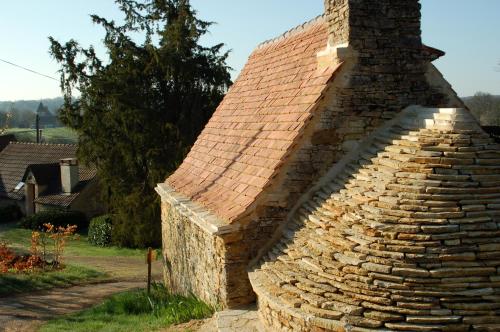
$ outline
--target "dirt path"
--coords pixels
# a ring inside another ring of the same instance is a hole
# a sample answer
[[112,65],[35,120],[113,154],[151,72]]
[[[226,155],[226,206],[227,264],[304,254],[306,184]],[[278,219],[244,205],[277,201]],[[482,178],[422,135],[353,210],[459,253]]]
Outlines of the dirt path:
[[[106,272],[110,275],[111,281],[75,286],[63,289],[59,288],[40,292],[28,293],[5,297],[0,297],[0,332],[23,331],[35,331],[45,321],[54,317],[79,311],[100,303],[106,298],[116,293],[139,288],[145,288],[147,276],[145,260],[137,257],[76,257],[67,257],[67,261],[89,267]],[[161,263],[158,261],[153,264],[152,273],[154,281],[161,281]]]
[[16,296],[0,298],[0,331],[4,332],[19,331],[35,331],[38,326],[45,321],[54,317],[78,311],[93,306],[112,294],[128,290],[140,288],[144,288],[144,282],[140,281],[121,281],[116,282],[77,286],[64,289],[55,289],[43,292],[28,294],[21,294]]
[[[86,267],[105,272],[109,274],[111,278],[122,280],[142,280],[146,281],[147,275],[147,266],[143,257],[125,257],[121,256],[115,257],[107,257],[67,256],[66,261],[75,264],[82,265]],[[152,272],[153,280],[160,281],[162,278],[162,272],[161,261],[158,260],[152,263]]]

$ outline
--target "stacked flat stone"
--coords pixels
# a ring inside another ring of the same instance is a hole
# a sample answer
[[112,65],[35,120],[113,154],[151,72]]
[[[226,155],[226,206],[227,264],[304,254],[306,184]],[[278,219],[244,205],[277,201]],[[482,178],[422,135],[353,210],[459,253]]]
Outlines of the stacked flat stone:
[[477,124],[468,111],[461,109],[432,109],[414,108],[405,110],[386,128],[377,132],[362,145],[358,154],[341,170],[324,178],[322,188],[297,210],[282,238],[249,276],[258,296],[260,317],[269,330],[284,331],[443,331],[500,330],[500,148]]

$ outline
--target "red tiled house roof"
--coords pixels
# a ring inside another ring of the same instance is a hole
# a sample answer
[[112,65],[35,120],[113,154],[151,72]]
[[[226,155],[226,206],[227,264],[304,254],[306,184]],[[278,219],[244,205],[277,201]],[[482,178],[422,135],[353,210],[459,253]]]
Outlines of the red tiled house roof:
[[178,192],[203,205],[223,219],[230,222],[242,215],[272,181],[278,172],[292,148],[298,141],[328,83],[332,78],[336,69],[331,67],[318,69],[317,53],[325,47],[328,38],[327,27],[322,17],[293,30],[275,40],[262,44],[252,54],[242,72],[217,109],[180,167],[165,181]]

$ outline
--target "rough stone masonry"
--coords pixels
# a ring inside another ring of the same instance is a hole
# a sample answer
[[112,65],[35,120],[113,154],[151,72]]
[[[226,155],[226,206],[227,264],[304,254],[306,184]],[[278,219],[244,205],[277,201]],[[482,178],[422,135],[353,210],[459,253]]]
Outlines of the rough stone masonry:
[[[307,193],[335,168],[346,167],[346,171],[353,171],[344,160],[348,156],[359,151],[361,143],[373,132],[399,116],[410,105],[456,108],[463,107],[463,103],[431,62],[445,53],[421,44],[420,5],[417,0],[333,0],[325,2],[325,14],[258,46],[179,169],[156,189],[162,198],[162,222],[165,280],[173,290],[183,293],[192,293],[213,304],[232,307],[256,301],[256,294],[263,309],[280,294],[266,291],[249,281],[248,270],[265,257],[268,264],[283,256],[276,254],[274,245],[286,237],[288,226],[293,224],[302,205],[312,199]],[[271,309],[260,312],[271,327],[277,320],[292,320],[289,311],[283,316]],[[319,280],[312,281],[324,288],[338,287]],[[362,274],[349,282],[365,282],[366,275]],[[309,250],[311,258],[320,257],[320,251]],[[354,259],[357,254],[343,254],[344,259]],[[295,327],[281,324],[279,328],[290,329]],[[282,245],[279,252],[286,252],[286,246]]]

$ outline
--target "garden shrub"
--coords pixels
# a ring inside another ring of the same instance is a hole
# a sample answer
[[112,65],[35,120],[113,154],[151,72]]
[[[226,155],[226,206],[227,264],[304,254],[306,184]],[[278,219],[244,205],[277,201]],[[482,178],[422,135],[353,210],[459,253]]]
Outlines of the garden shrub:
[[46,211],[42,211],[30,216],[23,218],[20,223],[22,227],[29,229],[36,230],[42,230],[44,224],[50,224],[56,227],[60,226],[64,227],[70,225],[76,225],[78,230],[84,229],[88,226],[88,222],[86,217],[84,213],[77,211],[51,210]]
[[104,215],[97,217],[93,218],[90,222],[88,233],[88,242],[94,245],[99,246],[107,246],[111,244],[112,234],[112,219],[110,215]]
[[10,271],[17,272],[21,272],[32,271],[43,266],[41,258],[39,256],[29,255],[18,255],[4,243],[0,243],[0,273],[6,273]]
[[0,223],[5,223],[17,221],[23,217],[23,213],[18,205],[7,205],[9,206],[1,207],[0,210]]

